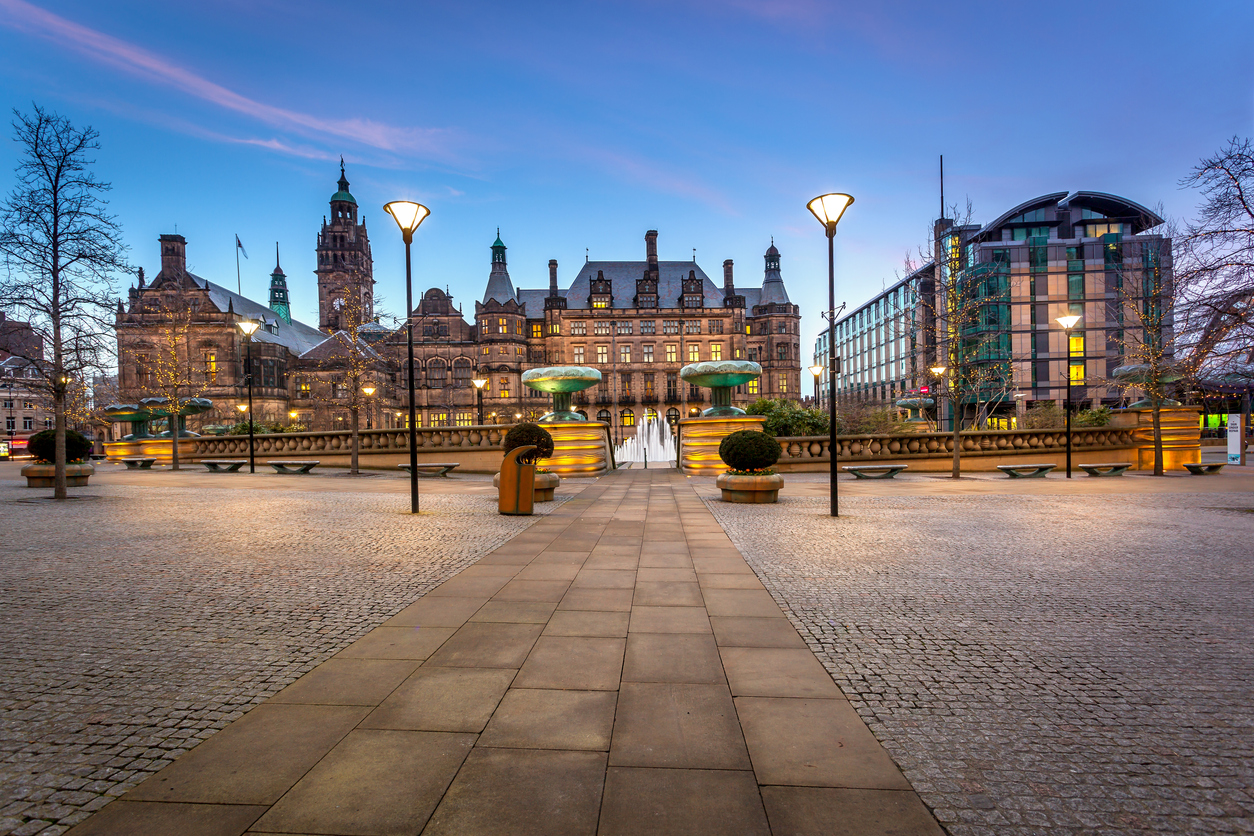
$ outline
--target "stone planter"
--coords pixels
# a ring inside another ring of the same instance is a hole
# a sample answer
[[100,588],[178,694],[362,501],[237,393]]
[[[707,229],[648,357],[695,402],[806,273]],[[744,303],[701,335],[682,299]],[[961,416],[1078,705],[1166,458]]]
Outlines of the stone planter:
[[[535,473],[534,478],[533,501],[539,502],[554,501],[554,492],[560,483],[560,477],[554,473]],[[500,472],[494,474],[493,483],[499,490],[500,482]]]
[[[36,488],[51,488],[55,486],[55,465],[43,463],[28,464],[20,469],[20,473],[27,479],[27,487]],[[94,467],[89,464],[66,464],[66,487],[78,487],[87,486],[89,477],[94,473]]]
[[716,484],[721,489],[723,501],[739,503],[776,503],[779,491],[783,484],[782,476],[777,474],[756,476],[723,474],[717,477]]

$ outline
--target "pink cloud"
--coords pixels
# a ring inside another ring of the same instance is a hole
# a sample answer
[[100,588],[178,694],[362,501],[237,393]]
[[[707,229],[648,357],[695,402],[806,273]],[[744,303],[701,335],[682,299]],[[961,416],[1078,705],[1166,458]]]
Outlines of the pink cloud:
[[[327,119],[258,102],[199,76],[142,48],[68,20],[22,0],[0,0],[0,22],[19,31],[49,40],[94,60],[155,83],[175,88],[191,96],[252,118],[271,126],[311,136],[348,140],[388,152],[416,154],[448,160],[452,156],[445,148],[451,133],[444,129],[401,127],[363,118],[340,120]],[[291,150],[278,141],[261,141],[256,143],[286,151]]]

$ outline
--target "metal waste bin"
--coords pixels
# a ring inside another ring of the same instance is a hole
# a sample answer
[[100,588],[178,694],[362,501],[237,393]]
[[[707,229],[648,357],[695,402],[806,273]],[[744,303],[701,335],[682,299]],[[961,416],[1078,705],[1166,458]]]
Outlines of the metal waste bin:
[[525,458],[537,449],[533,444],[512,449],[505,454],[500,472],[498,509],[501,515],[532,515],[534,504],[535,463],[524,463],[519,460]]

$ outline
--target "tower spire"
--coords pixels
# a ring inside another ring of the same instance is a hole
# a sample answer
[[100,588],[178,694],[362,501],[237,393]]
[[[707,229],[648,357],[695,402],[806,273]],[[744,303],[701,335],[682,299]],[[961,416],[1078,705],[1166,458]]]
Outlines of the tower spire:
[[290,305],[286,283],[286,279],[279,262],[279,251],[278,242],[276,242],[276,265],[271,277],[269,304],[270,309],[275,312],[277,316],[285,322],[291,325]]

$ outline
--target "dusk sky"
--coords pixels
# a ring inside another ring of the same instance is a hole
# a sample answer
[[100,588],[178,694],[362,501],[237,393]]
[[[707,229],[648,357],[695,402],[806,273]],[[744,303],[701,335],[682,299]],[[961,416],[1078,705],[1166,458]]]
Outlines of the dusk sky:
[[[826,299],[826,253],[822,230],[804,204],[828,190],[856,196],[837,234],[837,300],[858,304],[895,278],[908,251],[919,249],[938,210],[937,159],[945,154],[947,200],[973,204],[976,220],[987,222],[1019,202],[1048,192],[1083,189],[1112,192],[1187,218],[1198,198],[1176,185],[1195,163],[1234,135],[1251,135],[1254,3],[893,3],[727,0],[615,3],[389,3],[261,0],[189,3],[0,0],[0,74],[5,110],[39,104],[102,133],[97,173],[115,186],[111,196],[135,265],[158,271],[157,235],[176,230],[187,237],[190,269],[234,288],[236,233],[252,258],[242,262],[244,294],[264,302],[278,240],[296,318],[317,324],[314,245],[344,155],[352,190],[368,222],[383,307],[399,315],[404,305],[403,249],[399,233],[381,205],[397,197],[419,200],[433,211],[415,238],[415,292],[446,284],[469,316],[487,281],[491,244],[499,226],[516,286],[546,287],[548,259],[558,258],[563,287],[573,279],[588,250],[593,259],[644,259],[644,231],[657,228],[662,259],[696,259],[717,283],[724,258],[735,259],[738,284],[759,285],[771,236],[782,252],[785,284],[803,314],[802,356],[809,358]],[[11,189],[16,146],[0,143],[0,189]]]

